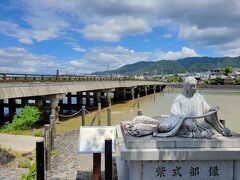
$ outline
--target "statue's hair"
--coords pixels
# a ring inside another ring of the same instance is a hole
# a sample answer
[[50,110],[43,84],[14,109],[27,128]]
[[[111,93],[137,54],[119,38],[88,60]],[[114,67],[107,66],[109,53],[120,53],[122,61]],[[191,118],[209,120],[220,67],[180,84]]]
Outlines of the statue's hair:
[[193,81],[196,83],[197,83],[197,81],[194,77],[190,76],[189,76],[185,78],[183,84],[183,88],[182,92],[185,97],[187,94],[187,87],[190,82]]

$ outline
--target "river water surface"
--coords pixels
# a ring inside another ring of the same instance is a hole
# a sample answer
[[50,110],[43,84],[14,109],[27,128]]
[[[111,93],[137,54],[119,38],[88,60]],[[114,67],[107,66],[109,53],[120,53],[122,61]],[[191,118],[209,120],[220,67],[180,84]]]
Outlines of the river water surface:
[[[240,132],[240,91],[236,92],[227,90],[214,90],[199,90],[198,92],[203,96],[210,106],[219,106],[220,110],[218,111],[218,115],[220,119],[226,120],[226,127],[230,128],[230,129],[235,131]],[[154,99],[154,95],[151,95],[140,98],[140,109],[144,115],[153,117],[164,114],[167,115],[170,113],[171,106],[174,100],[178,94],[182,90],[178,89],[173,90],[165,90],[165,93],[157,93]],[[136,99],[133,101],[128,101],[121,104],[117,104],[112,107],[112,119],[116,122],[113,124],[119,124],[117,123],[123,120],[130,120],[136,116],[137,110],[137,101]]]

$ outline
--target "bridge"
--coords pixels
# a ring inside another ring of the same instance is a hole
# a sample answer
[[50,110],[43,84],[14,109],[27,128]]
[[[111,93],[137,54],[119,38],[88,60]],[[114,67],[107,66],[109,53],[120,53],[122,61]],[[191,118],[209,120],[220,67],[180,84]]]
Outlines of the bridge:
[[0,123],[4,123],[6,121],[11,121],[16,111],[21,107],[23,107],[28,104],[37,106],[42,111],[45,116],[50,114],[55,115],[59,113],[69,113],[80,110],[83,105],[91,109],[96,107],[99,102],[104,106],[110,106],[112,99],[116,101],[120,100],[135,99],[139,93],[142,96],[161,91],[165,88],[166,82],[155,81],[151,80],[142,80],[127,76],[88,76],[66,75],[49,75],[27,74],[2,74],[0,76]]

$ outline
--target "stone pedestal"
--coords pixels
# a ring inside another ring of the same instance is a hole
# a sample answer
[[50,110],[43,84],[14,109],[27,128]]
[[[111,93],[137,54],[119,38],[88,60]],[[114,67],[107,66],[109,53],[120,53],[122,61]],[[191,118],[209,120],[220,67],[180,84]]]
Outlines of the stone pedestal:
[[119,154],[117,161],[118,179],[120,180],[124,179],[135,180],[162,179],[166,180],[171,179],[180,179],[189,180],[193,179],[206,180],[227,180],[229,179],[240,180],[240,135],[234,132],[232,137],[215,136],[211,139],[199,139],[175,137],[163,138],[159,138],[150,136],[140,137],[135,137],[128,135],[126,131],[119,126],[117,126],[117,138]]

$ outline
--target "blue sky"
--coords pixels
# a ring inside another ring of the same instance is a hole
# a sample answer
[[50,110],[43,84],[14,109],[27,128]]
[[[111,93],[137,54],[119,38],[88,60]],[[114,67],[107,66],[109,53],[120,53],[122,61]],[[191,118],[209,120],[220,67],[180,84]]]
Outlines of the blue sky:
[[140,61],[174,60],[185,57],[206,56],[217,57],[228,56],[235,57],[240,55],[240,38],[239,34],[240,26],[240,0],[176,0],[172,1],[166,0],[70,0],[43,0],[39,1],[33,0],[16,0],[12,1],[2,0],[0,4],[0,72],[17,73],[39,73],[54,74],[58,68],[61,73],[81,74],[107,70],[109,64],[110,69],[115,69],[127,64],[134,63]]

